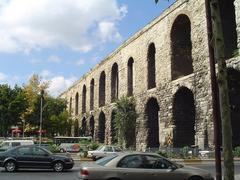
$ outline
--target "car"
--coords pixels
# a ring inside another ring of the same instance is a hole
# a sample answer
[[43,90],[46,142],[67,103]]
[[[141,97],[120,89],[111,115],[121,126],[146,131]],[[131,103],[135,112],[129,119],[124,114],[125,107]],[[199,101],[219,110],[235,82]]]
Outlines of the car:
[[73,159],[71,157],[60,155],[62,156],[52,154],[52,153],[45,149],[41,147],[34,145],[26,145],[24,146],[19,146],[0,153],[0,167],[4,167],[7,172],[12,172],[16,170],[17,169],[25,168],[32,169],[52,169],[57,172],[60,172],[66,169],[70,169],[73,167],[74,163]]
[[61,153],[68,152],[79,152],[80,150],[80,145],[77,143],[61,143],[59,146],[60,151]]
[[87,162],[82,163],[80,168],[79,177],[80,180],[92,180],[96,179],[101,180],[147,180],[145,179],[157,180],[161,179],[168,180],[215,180],[208,171],[193,167],[188,166],[184,166],[171,161],[159,155],[154,153],[132,152],[124,152],[126,153],[121,153],[110,155],[96,161],[85,163]]
[[24,145],[33,145],[34,143],[34,141],[32,140],[4,140],[0,145],[0,151],[5,151],[13,147]]
[[103,146],[99,146],[97,149],[92,151],[88,151],[88,157],[90,157],[94,160],[97,160],[103,157],[113,154],[115,154],[122,151],[121,148],[120,148],[116,146],[106,145],[101,145]]

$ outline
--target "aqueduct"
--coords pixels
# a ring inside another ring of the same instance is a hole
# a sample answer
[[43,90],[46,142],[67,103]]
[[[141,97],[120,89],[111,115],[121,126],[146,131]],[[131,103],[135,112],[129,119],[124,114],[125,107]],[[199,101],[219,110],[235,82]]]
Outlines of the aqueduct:
[[[209,67],[210,56],[208,36],[209,31],[207,24],[205,0],[177,0],[174,4],[167,9],[159,16],[136,33],[92,69],[60,96],[68,101],[68,109],[76,123],[72,135],[87,135],[91,135],[100,142],[109,144],[114,142],[115,131],[113,127],[114,117],[114,101],[122,96],[134,96],[136,103],[136,110],[139,116],[137,120],[138,126],[136,130],[136,144],[139,149],[143,144],[145,148],[150,147],[158,147],[166,145],[166,138],[170,136],[173,138],[173,147],[182,147],[188,145],[198,145],[202,149],[213,145],[212,95],[211,90],[210,68]],[[233,128],[233,145],[236,146],[240,145],[240,136],[238,132],[240,128],[240,56],[233,57],[233,52],[240,47],[240,2],[236,0],[220,0],[221,8],[221,16],[222,20],[229,78],[231,113]]]

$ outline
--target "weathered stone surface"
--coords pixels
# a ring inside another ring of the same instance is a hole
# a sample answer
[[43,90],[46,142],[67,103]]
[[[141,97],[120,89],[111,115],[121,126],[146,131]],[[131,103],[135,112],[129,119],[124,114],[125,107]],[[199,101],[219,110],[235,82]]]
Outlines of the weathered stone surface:
[[[89,126],[89,118],[94,115],[95,123],[95,134],[94,136],[97,140],[98,126],[98,118],[101,111],[103,111],[106,118],[105,143],[111,143],[111,114],[115,103],[111,103],[111,70],[114,63],[118,63],[119,81],[118,97],[127,96],[128,82],[127,78],[128,72],[128,61],[131,56],[134,60],[133,67],[133,94],[136,100],[136,109],[139,115],[137,122],[137,149],[147,148],[147,142],[146,118],[145,111],[148,100],[153,97],[158,101],[159,109],[159,136],[160,146],[166,145],[166,140],[169,135],[173,136],[175,126],[173,117],[174,97],[181,87],[185,87],[191,91],[193,95],[195,112],[194,126],[195,136],[195,144],[203,149],[205,144],[204,139],[208,140],[207,144],[212,147],[213,141],[212,102],[209,63],[208,36],[205,7],[205,1],[201,0],[179,0],[163,12],[159,17],[155,19],[135,34],[114,51],[97,65],[93,69],[78,80],[74,85],[64,92],[61,96],[69,101],[72,97],[72,116],[79,121],[81,127],[81,119],[86,116]],[[173,80],[171,74],[171,58],[172,54],[171,47],[171,29],[176,18],[182,14],[186,15],[189,19],[191,24],[191,37],[192,48],[191,53],[192,57],[193,73]],[[147,77],[148,71],[147,61],[148,53],[148,48],[151,43],[154,43],[156,50],[155,58],[156,80],[156,87],[151,89],[147,88],[148,81]],[[102,71],[106,72],[106,103],[104,107],[99,107],[99,79]],[[239,0],[235,1],[238,40],[238,47],[240,47],[240,5]],[[90,111],[90,82],[94,78],[94,110]],[[228,66],[240,70],[240,58],[234,58],[228,61]],[[86,85],[86,113],[82,114],[82,90],[84,85]],[[79,95],[79,114],[75,116],[75,96],[78,91]]]

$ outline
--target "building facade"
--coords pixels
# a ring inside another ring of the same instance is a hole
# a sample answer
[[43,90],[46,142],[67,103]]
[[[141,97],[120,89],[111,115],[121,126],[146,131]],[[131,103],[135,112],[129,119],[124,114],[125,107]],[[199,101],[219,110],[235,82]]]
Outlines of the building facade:
[[[213,132],[212,95],[210,73],[210,59],[211,55],[208,35],[210,31],[208,30],[205,0],[177,0],[174,4],[167,9],[159,16],[127,40],[119,47],[97,65],[89,72],[82,77],[60,96],[68,101],[68,109],[75,123],[75,127],[73,130],[73,135],[86,134],[91,134],[97,141],[109,144],[113,143],[114,105],[114,101],[122,96],[133,96],[136,101],[136,110],[138,114],[136,133],[136,142],[137,148],[159,147],[168,145],[169,136],[171,138],[173,147],[179,147],[197,145],[202,149],[213,146]],[[225,43],[225,49],[229,74],[230,100],[232,113],[233,133],[233,142],[235,146],[240,145],[240,136],[237,132],[240,127],[240,57],[232,55],[240,46],[240,0],[220,0],[221,4],[221,15],[222,19]]]

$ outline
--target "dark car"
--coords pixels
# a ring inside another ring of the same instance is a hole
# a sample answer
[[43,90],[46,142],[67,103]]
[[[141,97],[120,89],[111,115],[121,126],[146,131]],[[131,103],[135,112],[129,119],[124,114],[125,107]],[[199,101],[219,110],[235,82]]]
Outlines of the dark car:
[[60,172],[66,169],[70,169],[73,167],[74,163],[73,159],[69,157],[61,155],[62,156],[52,154],[52,153],[45,149],[41,147],[39,147],[35,145],[28,145],[26,146],[19,146],[11,149],[5,152],[0,153],[0,167],[4,167],[6,171],[11,172],[12,172],[19,168],[40,169],[52,169],[57,172]]

